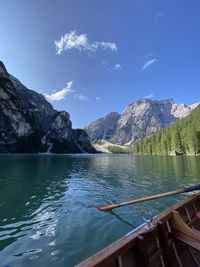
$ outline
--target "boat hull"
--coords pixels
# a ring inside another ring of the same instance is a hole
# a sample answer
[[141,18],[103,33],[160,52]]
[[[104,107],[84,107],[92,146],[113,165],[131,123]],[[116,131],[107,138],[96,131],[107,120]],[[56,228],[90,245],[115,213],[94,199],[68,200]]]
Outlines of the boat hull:
[[153,226],[149,230],[146,224],[141,225],[120,239],[105,248],[76,266],[77,267],[126,267],[133,266],[131,267],[147,266],[151,267],[162,266],[180,266],[185,267],[196,266],[200,266],[200,241],[196,240],[187,240],[187,235],[182,233],[182,240],[179,231],[173,227],[173,212],[175,211],[179,213],[183,221],[190,229],[194,228],[196,235],[200,237],[200,220],[198,217],[198,213],[200,210],[200,194],[196,194],[174,205],[162,212],[152,220],[151,225]]

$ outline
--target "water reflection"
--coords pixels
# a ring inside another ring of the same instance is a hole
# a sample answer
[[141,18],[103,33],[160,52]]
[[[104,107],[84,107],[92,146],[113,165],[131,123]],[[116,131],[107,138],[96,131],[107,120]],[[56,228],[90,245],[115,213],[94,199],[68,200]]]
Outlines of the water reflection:
[[102,204],[119,202],[167,191],[194,184],[199,182],[198,175],[200,171],[199,158],[187,157],[108,155],[6,155],[0,157],[0,264],[18,267],[33,266],[55,266],[59,267],[72,266],[112,242],[143,222],[141,215],[143,211],[151,210],[154,216],[183,197],[177,196],[129,206],[106,213],[96,210],[93,206]]
[[[14,218],[28,218],[32,212],[36,210],[44,199],[48,200],[48,197],[52,197],[55,200],[67,191],[68,187],[66,179],[69,179],[73,163],[71,158],[40,156],[6,156],[2,157],[1,156],[0,167],[2,175],[0,185],[0,203],[2,203],[0,217],[0,222],[5,218],[10,221]],[[59,192],[59,196],[55,194]]]

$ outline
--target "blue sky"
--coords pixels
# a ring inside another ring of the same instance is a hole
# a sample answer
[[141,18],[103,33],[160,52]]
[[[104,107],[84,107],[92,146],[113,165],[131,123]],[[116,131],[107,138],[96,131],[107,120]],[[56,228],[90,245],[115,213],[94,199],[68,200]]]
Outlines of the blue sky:
[[62,1],[44,0],[38,1],[28,0],[1,0],[0,5],[0,59],[3,60],[9,72],[18,78],[29,88],[46,95],[56,109],[69,111],[74,127],[82,127],[111,111],[122,112],[126,105],[134,101],[148,96],[157,99],[173,98],[176,102],[189,104],[199,101],[200,97],[199,87],[200,83],[199,67],[200,55],[200,2],[196,0],[189,1],[183,0],[170,1],[158,0],[132,0],[128,1],[108,0],[70,0]]

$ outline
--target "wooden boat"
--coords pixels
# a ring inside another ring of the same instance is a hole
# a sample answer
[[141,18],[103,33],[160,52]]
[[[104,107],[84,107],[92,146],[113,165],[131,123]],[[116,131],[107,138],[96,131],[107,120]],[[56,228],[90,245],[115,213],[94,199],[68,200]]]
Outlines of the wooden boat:
[[115,242],[76,266],[77,267],[141,267],[145,266],[152,267],[191,267],[200,266],[200,194],[195,194],[162,212],[152,220],[150,229],[147,224],[143,224]]

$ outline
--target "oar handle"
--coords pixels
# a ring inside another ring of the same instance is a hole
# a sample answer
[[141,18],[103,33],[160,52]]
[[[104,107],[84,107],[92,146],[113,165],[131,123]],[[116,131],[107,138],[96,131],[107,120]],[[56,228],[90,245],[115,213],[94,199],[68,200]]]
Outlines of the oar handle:
[[151,196],[149,196],[138,199],[128,201],[115,204],[97,206],[96,208],[103,211],[109,211],[115,208],[116,208],[129,205],[143,202],[151,200],[160,198],[174,195],[186,192],[190,192],[195,190],[199,190],[200,188],[200,184],[186,188],[180,189],[173,191],[163,193]]
[[200,184],[197,185],[185,188],[185,192],[190,192],[196,190],[200,190]]

